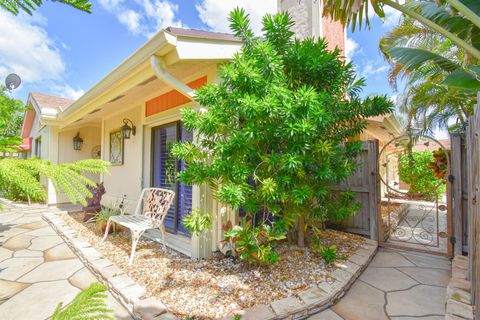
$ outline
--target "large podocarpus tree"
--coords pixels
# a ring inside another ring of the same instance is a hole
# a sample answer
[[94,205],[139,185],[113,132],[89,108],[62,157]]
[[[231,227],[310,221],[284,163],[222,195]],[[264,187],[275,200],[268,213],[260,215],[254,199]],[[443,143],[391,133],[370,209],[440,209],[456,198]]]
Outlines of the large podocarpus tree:
[[392,110],[392,103],[383,95],[362,100],[359,96],[364,79],[357,80],[353,66],[345,61],[338,50],[328,52],[325,40],[319,39],[293,40],[292,21],[287,13],[265,16],[263,20],[263,37],[255,36],[249,24],[249,16],[241,9],[236,9],[230,14],[231,30],[244,42],[241,51],[235,55],[232,61],[221,68],[219,83],[209,84],[197,91],[197,100],[203,107],[199,109],[184,109],[181,115],[187,129],[197,132],[198,141],[180,143],[173,147],[174,155],[186,161],[187,167],[180,175],[181,181],[191,184],[210,183],[218,200],[235,208],[241,207],[249,217],[256,217],[256,224],[262,224],[269,220],[279,221],[298,232],[298,245],[303,246],[306,226],[333,219],[342,219],[356,213],[358,206],[354,204],[354,193],[331,191],[330,187],[347,179],[357,167],[356,158],[361,149],[361,143],[352,141],[366,126],[366,118],[387,113]]

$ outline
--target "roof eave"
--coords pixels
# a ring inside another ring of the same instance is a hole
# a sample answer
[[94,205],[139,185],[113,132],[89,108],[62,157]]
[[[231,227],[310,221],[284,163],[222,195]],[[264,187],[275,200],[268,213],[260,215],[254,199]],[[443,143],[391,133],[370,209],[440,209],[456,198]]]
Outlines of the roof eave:
[[176,45],[176,37],[164,30],[154,36],[138,50],[126,59],[108,74],[98,82],[90,89],[65,110],[60,115],[59,119],[64,119],[82,107],[96,99],[107,91],[108,88],[121,81],[133,70],[149,59],[152,54],[165,54],[172,50]]

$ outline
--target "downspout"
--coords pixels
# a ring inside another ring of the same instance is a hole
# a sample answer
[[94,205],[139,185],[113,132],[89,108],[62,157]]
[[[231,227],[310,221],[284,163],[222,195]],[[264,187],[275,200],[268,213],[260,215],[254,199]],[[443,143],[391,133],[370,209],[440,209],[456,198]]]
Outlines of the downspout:
[[195,91],[181,81],[165,70],[165,64],[163,60],[159,57],[155,55],[151,55],[151,66],[156,76],[161,80],[169,85],[175,89],[180,93],[195,102],[197,102],[195,98]]

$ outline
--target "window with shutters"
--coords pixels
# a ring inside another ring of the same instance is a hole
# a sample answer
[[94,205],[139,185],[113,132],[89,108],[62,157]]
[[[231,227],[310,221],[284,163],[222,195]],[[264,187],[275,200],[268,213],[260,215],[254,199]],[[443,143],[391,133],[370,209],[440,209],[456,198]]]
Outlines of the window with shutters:
[[175,199],[164,221],[167,231],[174,233],[179,233],[188,234],[188,231],[183,227],[182,222],[183,217],[191,211],[192,205],[192,186],[183,184],[178,181],[176,177],[178,172],[182,170],[185,166],[185,162],[174,159],[171,155],[170,151],[174,143],[180,141],[191,141],[193,138],[193,134],[185,129],[181,122],[176,122],[156,127],[152,129],[152,176],[151,183],[152,187],[166,188],[175,191]]

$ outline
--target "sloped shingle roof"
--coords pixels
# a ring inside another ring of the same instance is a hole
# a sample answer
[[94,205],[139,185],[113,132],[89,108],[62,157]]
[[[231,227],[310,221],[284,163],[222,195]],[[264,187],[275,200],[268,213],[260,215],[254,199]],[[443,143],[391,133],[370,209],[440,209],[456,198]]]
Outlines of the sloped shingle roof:
[[64,110],[70,106],[74,101],[74,100],[64,98],[40,93],[33,92],[31,95],[40,109],[44,109],[46,108]]
[[165,30],[177,36],[186,37],[206,39],[222,40],[233,41],[242,41],[232,34],[226,33],[214,32],[202,30],[193,29],[189,29],[173,27],[167,27]]

